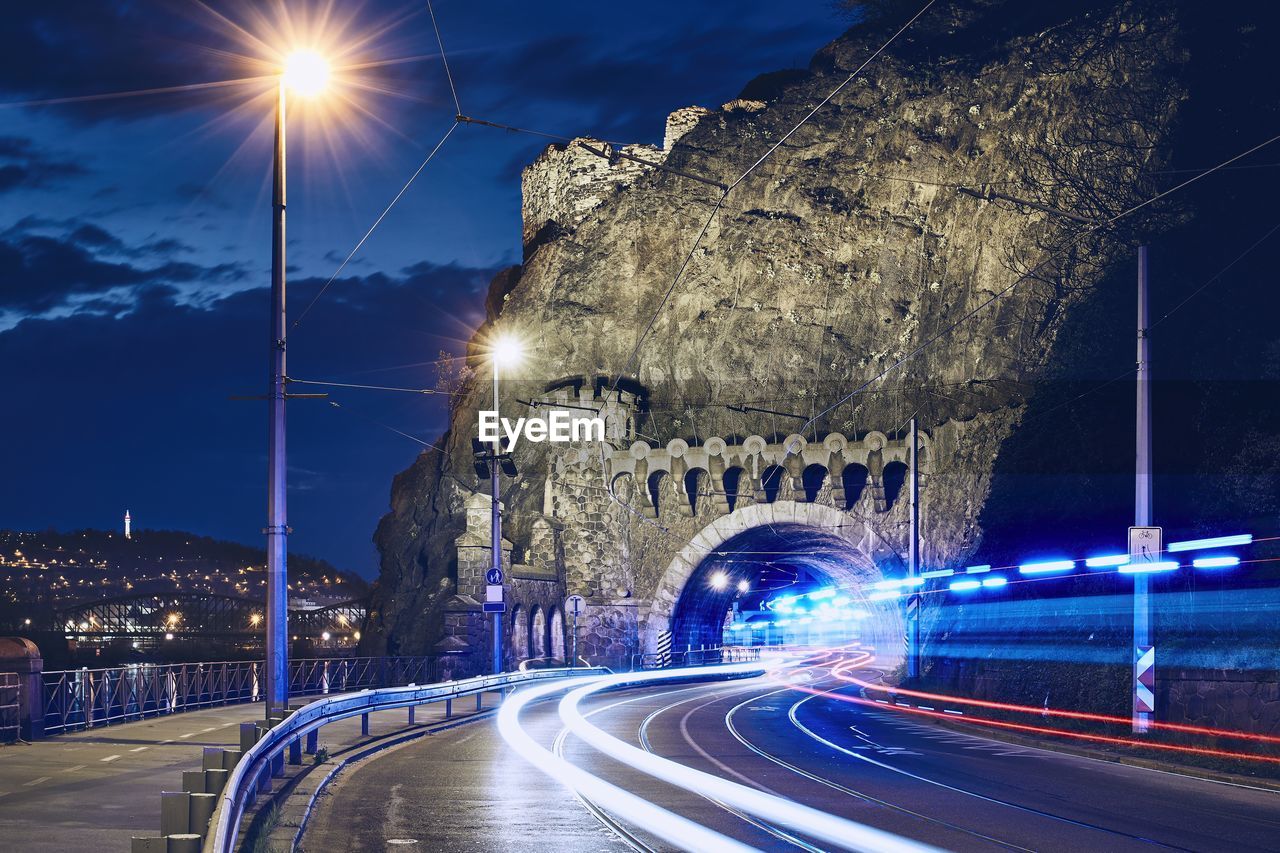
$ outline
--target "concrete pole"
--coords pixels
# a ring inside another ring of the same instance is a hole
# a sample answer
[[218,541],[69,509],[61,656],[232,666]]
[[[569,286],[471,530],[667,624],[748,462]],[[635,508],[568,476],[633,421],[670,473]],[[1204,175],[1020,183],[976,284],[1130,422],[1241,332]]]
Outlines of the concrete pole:
[[[1150,359],[1148,329],[1148,255],[1146,245],[1138,248],[1137,366],[1135,526],[1144,527],[1152,525],[1153,513],[1152,451],[1150,375]],[[1150,645],[1150,618],[1149,579],[1145,573],[1133,574],[1133,661],[1136,665],[1142,650]],[[1144,733],[1148,730],[1153,714],[1138,710],[1138,696],[1137,667],[1133,666],[1133,699],[1132,732]]]
[[286,344],[285,218],[286,200],[286,102],[285,81],[280,79],[277,99],[274,169],[271,299],[272,303],[270,350],[271,366],[269,397],[269,442],[267,554],[268,562],[266,599],[266,680],[265,699],[267,719],[286,708],[288,703],[287,546],[285,410]]
[[[915,578],[920,574],[918,447],[918,419],[913,415],[910,421],[909,442],[909,482],[910,516],[908,577]],[[920,675],[919,658],[919,618],[920,596],[917,588],[913,586],[909,588],[907,600],[906,630],[907,672],[908,678],[916,678]]]
[[[500,464],[497,458],[501,453],[500,430],[494,442],[493,457],[490,464],[492,501],[491,512],[491,567],[500,576],[502,572],[502,539],[500,497]],[[502,626],[504,612],[493,612],[493,672],[497,674],[503,672]],[[495,354],[492,358],[493,364],[493,404],[495,416],[500,424],[499,405],[499,372],[498,361]]]

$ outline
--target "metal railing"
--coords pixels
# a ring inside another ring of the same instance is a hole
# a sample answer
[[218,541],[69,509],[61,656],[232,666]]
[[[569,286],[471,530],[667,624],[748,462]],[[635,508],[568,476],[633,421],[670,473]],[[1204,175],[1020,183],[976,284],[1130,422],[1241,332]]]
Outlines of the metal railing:
[[725,646],[721,647],[693,649],[668,654],[665,658],[656,653],[638,653],[631,656],[631,670],[705,666],[726,663],[753,662],[760,660],[760,646]]
[[6,743],[18,740],[21,734],[20,677],[15,673],[0,673],[0,743]]
[[506,688],[533,681],[574,676],[595,676],[609,673],[605,668],[580,668],[576,669],[547,669],[478,677],[438,684],[377,689],[333,696],[307,704],[264,732],[259,740],[239,758],[218,797],[203,848],[206,853],[231,853],[235,848],[244,811],[260,792],[269,790],[271,777],[283,769],[285,750],[299,753],[302,737],[311,737],[323,725],[374,712],[413,707]]
[[[262,661],[226,661],[168,664],[131,664],[109,668],[44,672],[44,732],[51,734],[219,705],[263,701]],[[430,682],[440,678],[441,661],[435,657],[305,659],[290,661],[290,695],[301,697],[401,684]]]

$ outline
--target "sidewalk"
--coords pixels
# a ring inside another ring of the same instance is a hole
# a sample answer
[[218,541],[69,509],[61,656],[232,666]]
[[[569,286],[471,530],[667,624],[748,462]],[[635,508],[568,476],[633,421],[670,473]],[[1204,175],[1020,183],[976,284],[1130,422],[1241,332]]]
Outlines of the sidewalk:
[[[256,719],[263,712],[260,704],[239,704],[177,714],[57,736],[32,743],[0,747],[0,834],[6,849],[30,851],[102,850],[128,851],[132,836],[155,836],[159,831],[160,791],[180,791],[182,771],[200,768],[203,746],[239,747],[239,723]],[[402,710],[371,714],[369,737],[361,737],[359,717],[329,725],[320,731],[319,743],[332,753],[407,730],[407,712]],[[438,723],[443,717],[444,703],[418,708],[416,727]],[[474,702],[468,699],[454,702],[455,719],[474,712]],[[486,693],[487,709],[495,697]]]

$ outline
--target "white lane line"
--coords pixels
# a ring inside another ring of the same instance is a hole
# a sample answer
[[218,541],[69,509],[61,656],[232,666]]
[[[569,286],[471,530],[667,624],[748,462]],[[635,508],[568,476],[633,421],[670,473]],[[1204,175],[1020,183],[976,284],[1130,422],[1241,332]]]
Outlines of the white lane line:
[[114,761],[120,758],[122,756],[119,754],[115,754],[99,759],[103,763]]
[[141,746],[128,750],[133,753],[137,753],[149,749],[149,746]]
[[68,773],[73,772],[84,769],[87,765],[83,764],[79,764],[64,769],[58,772]]
[[874,700],[878,703],[887,705],[890,704],[887,700],[883,700],[877,699],[879,700]]
[[236,725],[236,723],[234,722],[229,722],[224,724],[223,724],[218,728],[227,728]]
[[51,779],[52,777],[47,776],[43,776],[25,783],[24,782],[24,787],[29,787],[41,784],[42,783]]
[[179,736],[180,739],[186,739],[192,737],[199,733],[195,732],[187,733]]
[[204,729],[199,733],[206,733],[215,731],[218,727],[209,727]]
[[964,712],[956,710],[944,709],[944,713],[956,715],[964,715]]
[[922,710],[933,711],[936,709],[932,707],[921,705],[917,707]]
[[158,745],[165,745],[170,744],[175,742],[171,739],[166,739],[168,740],[164,740],[160,741]]

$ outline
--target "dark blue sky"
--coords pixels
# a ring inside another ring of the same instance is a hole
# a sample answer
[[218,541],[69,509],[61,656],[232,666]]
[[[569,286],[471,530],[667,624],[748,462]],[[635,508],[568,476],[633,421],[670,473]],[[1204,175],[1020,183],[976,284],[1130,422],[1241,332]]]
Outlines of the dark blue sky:
[[[269,261],[270,81],[121,98],[90,96],[250,78],[263,74],[280,42],[306,43],[321,29],[352,50],[331,108],[304,103],[291,113],[289,226],[290,308],[295,318],[452,122],[454,110],[424,2],[195,2],[172,0],[64,0],[6,8],[0,35],[0,314],[0,385],[4,402],[0,528],[113,527],[129,507],[139,528],[178,528],[257,544],[265,518],[265,403],[228,401],[228,396],[265,391]],[[693,103],[717,107],[758,73],[807,65],[810,55],[849,25],[831,0],[618,4],[436,1],[436,10],[465,114],[561,134],[660,144],[666,112]],[[441,349],[458,349],[483,317],[483,294],[493,271],[519,260],[519,168],[534,158],[546,140],[464,125],[452,138],[295,332],[290,351],[291,376],[393,386],[430,387]],[[431,441],[445,427],[442,409],[421,396],[334,389],[332,401],[299,401],[290,407],[292,547],[370,576],[377,571],[371,532],[387,505],[391,477],[411,463],[419,448],[373,420]]]

